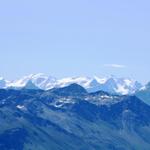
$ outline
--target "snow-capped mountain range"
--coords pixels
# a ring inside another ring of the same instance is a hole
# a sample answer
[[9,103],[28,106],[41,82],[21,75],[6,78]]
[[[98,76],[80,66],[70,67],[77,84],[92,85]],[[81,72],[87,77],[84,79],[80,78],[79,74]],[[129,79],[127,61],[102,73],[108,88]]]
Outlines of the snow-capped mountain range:
[[137,81],[127,78],[118,78],[113,76],[106,78],[93,77],[69,77],[61,79],[58,79],[54,77],[45,75],[46,74],[40,73],[38,74],[31,74],[27,76],[25,76],[17,80],[11,81],[5,80],[5,79],[1,77],[0,80],[0,88],[13,88],[17,89],[24,88],[31,89],[35,89],[40,88],[38,89],[48,90],[54,88],[58,88],[67,86],[74,83],[78,84],[85,88],[88,92],[95,92],[100,90],[111,93],[122,94],[120,95],[132,94],[136,92],[138,90],[144,87],[142,84]]

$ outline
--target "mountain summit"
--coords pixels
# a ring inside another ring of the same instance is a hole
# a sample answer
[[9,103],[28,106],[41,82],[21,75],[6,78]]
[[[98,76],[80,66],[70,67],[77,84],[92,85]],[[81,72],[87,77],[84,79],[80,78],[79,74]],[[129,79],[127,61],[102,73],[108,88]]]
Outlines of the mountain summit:
[[59,95],[63,96],[61,95],[66,96],[79,96],[87,94],[87,91],[81,86],[75,83],[74,83],[70,85],[65,87],[60,88],[56,88],[55,90],[55,88],[50,91],[56,94]]

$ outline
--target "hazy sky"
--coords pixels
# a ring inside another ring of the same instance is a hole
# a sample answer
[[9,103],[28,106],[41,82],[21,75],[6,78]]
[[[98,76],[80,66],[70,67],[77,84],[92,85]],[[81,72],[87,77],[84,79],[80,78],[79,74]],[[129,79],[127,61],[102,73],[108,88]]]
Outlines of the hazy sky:
[[103,76],[108,76],[112,74],[121,77],[130,77],[143,82],[150,80],[150,4],[150,0],[52,0],[4,0],[0,2],[0,75],[10,79],[14,79],[26,74],[42,72],[57,77],[74,76],[85,75],[90,76],[94,75]]

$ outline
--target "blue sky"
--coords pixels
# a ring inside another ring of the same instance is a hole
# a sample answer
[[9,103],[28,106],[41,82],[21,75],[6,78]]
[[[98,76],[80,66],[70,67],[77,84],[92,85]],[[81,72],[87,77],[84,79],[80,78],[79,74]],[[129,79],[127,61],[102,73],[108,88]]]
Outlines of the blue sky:
[[41,72],[58,77],[73,76],[85,75],[90,76],[94,75],[103,76],[108,76],[112,74],[121,77],[130,77],[145,82],[150,80],[150,73],[149,69],[150,61],[150,1],[148,0],[102,0],[44,0],[6,0],[0,2],[0,60],[1,76],[11,79],[17,78],[23,75]]

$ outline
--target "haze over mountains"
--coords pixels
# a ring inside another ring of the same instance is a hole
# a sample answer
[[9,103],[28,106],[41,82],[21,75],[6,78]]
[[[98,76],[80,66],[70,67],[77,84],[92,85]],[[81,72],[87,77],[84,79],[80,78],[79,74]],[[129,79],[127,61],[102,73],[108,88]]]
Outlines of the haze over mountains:
[[18,89],[26,87],[26,88],[31,89],[37,88],[45,90],[47,90],[58,87],[64,87],[69,85],[73,83],[76,83],[80,85],[85,88],[88,92],[95,92],[100,90],[105,91],[111,93],[119,94],[124,95],[129,94],[133,94],[137,91],[145,87],[142,84],[137,81],[133,80],[129,78],[119,78],[112,76],[108,78],[102,78],[96,77],[96,76],[92,78],[90,77],[71,77],[60,79],[56,79],[55,77],[44,75],[46,74],[40,73],[38,74],[33,74],[26,76],[23,77],[17,80],[11,81],[5,80],[4,78],[0,78],[0,88],[11,88]]

